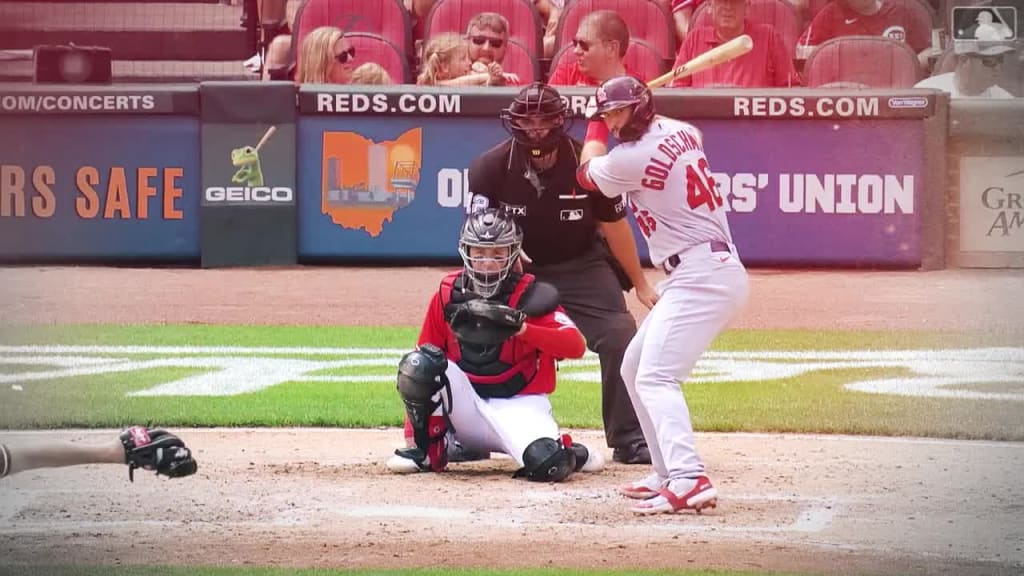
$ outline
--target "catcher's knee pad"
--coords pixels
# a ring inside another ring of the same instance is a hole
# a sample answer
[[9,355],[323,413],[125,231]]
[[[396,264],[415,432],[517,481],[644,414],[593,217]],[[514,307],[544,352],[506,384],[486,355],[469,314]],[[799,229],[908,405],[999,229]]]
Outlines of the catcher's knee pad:
[[397,380],[397,389],[404,402],[416,446],[426,455],[432,456],[430,464],[436,471],[444,468],[445,438],[448,428],[447,417],[433,415],[437,408],[442,405],[442,400],[436,397],[438,393],[447,387],[448,383],[445,373],[447,366],[447,359],[443,351],[432,345],[426,344],[403,356],[399,364]]
[[542,482],[560,482],[569,477],[577,468],[577,452],[573,449],[571,441],[564,437],[557,440],[549,438],[539,438],[528,445],[524,451],[523,458],[524,464],[522,468],[515,473],[514,477],[524,477],[531,481]]
[[445,374],[448,362],[444,352],[435,346],[428,344],[424,344],[417,349],[406,354],[399,363],[397,381],[397,388],[404,401],[424,403],[430,402],[435,394],[447,384]]

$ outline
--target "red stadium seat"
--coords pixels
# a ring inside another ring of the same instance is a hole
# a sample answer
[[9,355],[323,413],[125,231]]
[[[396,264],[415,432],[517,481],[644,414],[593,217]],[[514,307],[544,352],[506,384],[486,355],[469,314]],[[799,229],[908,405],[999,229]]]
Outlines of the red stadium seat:
[[622,17],[629,29],[631,39],[642,40],[657,50],[660,58],[671,60],[674,56],[676,51],[675,28],[670,15],[665,8],[655,0],[568,0],[567,5],[562,13],[558,23],[555,46],[559,49],[571,43],[577,31],[580,20],[589,13],[598,10],[614,10]]
[[424,36],[426,40],[438,34],[450,32],[465,34],[468,23],[476,15],[483,12],[495,12],[505,17],[509,23],[509,38],[521,44],[534,59],[542,55],[542,46],[543,24],[538,13],[531,0],[438,0],[427,15]]
[[637,74],[645,81],[653,79],[668,71],[669,67],[661,56],[657,48],[642,40],[637,39],[631,41],[624,59],[624,65]]
[[402,0],[303,0],[297,10],[294,18],[293,51],[297,51],[306,35],[315,28],[328,25],[337,27],[348,32],[364,32],[378,35],[395,45],[402,54],[411,54],[412,42],[411,17],[404,7]]
[[[624,59],[624,64],[644,81],[651,80],[668,71],[668,65],[659,55],[657,50],[647,43],[639,40],[631,40],[630,44]],[[552,58],[550,72],[553,72],[560,63],[572,63],[575,58],[572,44],[563,46]]]
[[539,65],[539,61],[531,55],[524,45],[514,40],[510,40],[502,63],[502,67],[505,72],[513,73],[518,76],[522,85],[530,84],[540,77]]
[[881,36],[844,36],[825,41],[810,54],[805,65],[804,74],[808,87],[818,87],[839,82],[863,84],[873,88],[912,88],[921,78],[922,74],[916,53],[905,43]]
[[[788,54],[795,55],[795,48],[801,32],[800,18],[795,8],[784,0],[749,0],[747,15],[749,19],[760,23],[772,25],[779,34],[786,46]],[[695,11],[693,19],[695,26],[700,27],[713,25],[709,8],[710,2],[705,1]]]
[[379,35],[362,32],[353,32],[346,35],[347,39],[356,51],[355,66],[368,62],[374,62],[381,65],[388,73],[394,83],[413,83],[407,59],[395,44]]

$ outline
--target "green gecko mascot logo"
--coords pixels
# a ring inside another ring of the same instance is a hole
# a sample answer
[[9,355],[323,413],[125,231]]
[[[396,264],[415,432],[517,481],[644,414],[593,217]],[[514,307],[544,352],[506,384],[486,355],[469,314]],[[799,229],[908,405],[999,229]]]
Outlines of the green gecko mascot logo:
[[244,184],[251,187],[258,186],[263,186],[264,181],[259,158],[259,152],[255,147],[249,146],[245,146],[231,150],[231,159],[232,165],[238,168],[238,169],[231,179],[233,183]]
[[231,164],[238,169],[231,178],[231,182],[242,186],[220,187],[208,187],[205,192],[206,201],[212,203],[292,203],[294,199],[293,189],[285,187],[269,187],[264,185],[264,179],[259,154],[260,150],[276,131],[276,126],[271,126],[255,146],[245,146],[232,149],[230,154]]

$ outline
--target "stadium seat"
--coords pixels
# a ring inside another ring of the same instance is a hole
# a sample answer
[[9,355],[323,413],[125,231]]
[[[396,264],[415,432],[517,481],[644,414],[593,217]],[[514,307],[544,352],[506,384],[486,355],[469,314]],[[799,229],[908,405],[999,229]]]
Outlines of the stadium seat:
[[328,25],[337,27],[349,32],[364,32],[378,35],[392,43],[403,54],[408,55],[412,54],[412,36],[411,17],[400,0],[303,0],[295,13],[292,51],[297,52],[302,40],[315,28]]
[[521,44],[533,58],[539,58],[542,53],[543,24],[538,13],[531,0],[438,0],[427,15],[424,31],[425,40],[439,34],[450,32],[465,34],[467,25],[474,15],[484,12],[494,12],[502,15],[509,21],[509,38]]
[[858,83],[874,88],[910,88],[920,80],[922,75],[917,56],[905,43],[880,36],[845,36],[827,40],[812,51],[805,64],[804,75],[808,87],[818,87],[839,82]]
[[504,71],[518,75],[522,85],[530,84],[540,77],[539,61],[531,55],[525,46],[515,40],[510,40],[508,44],[502,66]]
[[561,15],[557,26],[555,47],[559,49],[571,43],[580,22],[585,15],[594,11],[607,9],[617,11],[628,26],[631,38],[644,41],[656,50],[660,58],[670,60],[674,58],[676,50],[675,29],[670,15],[665,8],[655,0],[568,0],[567,5]]
[[[779,34],[785,44],[789,54],[795,54],[795,48],[801,32],[800,18],[795,8],[784,0],[749,0],[748,13],[748,18],[760,23],[772,25]],[[701,4],[695,12],[693,20],[696,27],[711,26],[713,25],[709,8],[710,2],[706,1]]]
[[359,65],[368,62],[374,62],[381,65],[388,73],[394,83],[413,83],[407,58],[393,42],[378,35],[362,32],[353,32],[346,35],[346,38],[356,50],[355,65]]
[[[630,44],[624,59],[624,64],[644,81],[650,80],[668,71],[669,67],[665,60],[661,58],[657,50],[649,44],[640,40],[631,40]],[[569,44],[561,48],[552,59],[550,73],[561,63],[571,63],[575,58],[573,51],[573,46]]]
[[659,50],[650,43],[637,39],[631,41],[624,59],[624,64],[646,81],[655,78],[668,71],[669,66],[661,56]]

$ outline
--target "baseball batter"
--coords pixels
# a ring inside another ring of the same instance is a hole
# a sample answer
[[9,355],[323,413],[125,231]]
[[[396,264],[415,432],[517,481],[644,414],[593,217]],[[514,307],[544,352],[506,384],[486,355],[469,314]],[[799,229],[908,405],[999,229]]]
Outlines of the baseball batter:
[[412,446],[397,450],[386,464],[392,472],[444,471],[448,463],[450,437],[472,451],[507,453],[520,465],[516,475],[535,481],[556,482],[564,480],[576,471],[593,472],[604,468],[603,456],[560,433],[547,396],[555,389],[555,359],[581,357],[586,350],[583,336],[558,303],[557,290],[550,285],[535,281],[532,275],[515,272],[523,236],[512,216],[503,209],[486,209],[470,214],[461,230],[459,251],[465,263],[461,271],[447,275],[430,301],[416,350],[405,355],[399,365],[397,387],[406,409],[406,432]]
[[[609,196],[625,195],[639,227],[647,241],[652,262],[668,274],[658,287],[660,297],[628,346],[622,366],[622,377],[635,407],[652,455],[653,472],[643,479],[619,488],[623,496],[643,500],[631,508],[635,513],[646,514],[715,507],[718,495],[705,473],[705,467],[697,453],[689,410],[679,388],[701,355],[744,303],[748,292],[748,277],[733,244],[725,208],[711,176],[700,131],[691,124],[656,115],[651,89],[632,77],[615,77],[602,84],[596,92],[596,111],[589,127],[578,177],[582,188]],[[621,142],[606,155],[606,138],[609,131]]]

